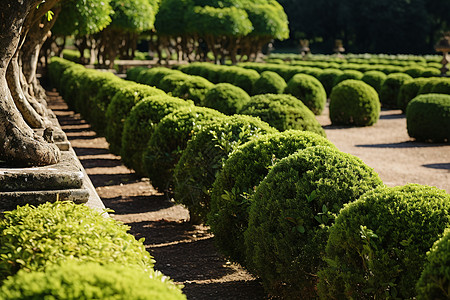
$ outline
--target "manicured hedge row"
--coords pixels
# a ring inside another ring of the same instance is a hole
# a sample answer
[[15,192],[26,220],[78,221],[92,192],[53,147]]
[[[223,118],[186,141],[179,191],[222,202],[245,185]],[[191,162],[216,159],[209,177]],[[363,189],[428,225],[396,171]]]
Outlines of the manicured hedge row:
[[[0,279],[3,280],[0,290],[0,299],[43,299],[45,295],[55,297],[50,299],[79,299],[77,295],[92,295],[86,299],[97,298],[93,295],[107,295],[113,292],[124,296],[128,294],[133,284],[129,279],[132,275],[137,282],[151,284],[144,294],[176,295],[177,299],[185,299],[179,289],[169,281],[165,280],[162,274],[153,270],[154,261],[143,245],[143,240],[138,241],[126,231],[130,228],[83,205],[78,205],[71,202],[44,203],[36,208],[26,205],[5,213],[0,221]],[[118,270],[125,272],[127,280],[118,280]],[[110,266],[111,262],[118,266]]]

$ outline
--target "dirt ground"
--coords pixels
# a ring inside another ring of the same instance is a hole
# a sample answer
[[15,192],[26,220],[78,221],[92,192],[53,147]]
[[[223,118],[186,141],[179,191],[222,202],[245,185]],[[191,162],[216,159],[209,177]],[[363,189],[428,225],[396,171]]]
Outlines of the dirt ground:
[[[114,210],[113,218],[125,223],[131,227],[130,232],[138,238],[145,237],[145,245],[156,261],[155,267],[178,283],[184,285],[184,291],[188,299],[267,299],[259,282],[238,265],[228,262],[215,248],[212,235],[205,226],[194,226],[187,222],[188,212],[163,194],[156,192],[147,178],[139,178],[122,164],[119,157],[109,153],[106,140],[98,136],[80,116],[69,110],[61,98],[54,93],[49,93],[51,100],[48,105],[56,114],[73,147],[94,185],[105,206]],[[352,128],[330,126],[327,109],[318,119],[325,129],[329,139],[342,151],[355,155],[377,171],[385,184],[391,186],[402,185],[410,182],[436,186],[450,191],[450,144],[430,144],[416,143],[407,135],[405,117],[397,110],[382,111],[381,117],[378,123],[372,127]]]

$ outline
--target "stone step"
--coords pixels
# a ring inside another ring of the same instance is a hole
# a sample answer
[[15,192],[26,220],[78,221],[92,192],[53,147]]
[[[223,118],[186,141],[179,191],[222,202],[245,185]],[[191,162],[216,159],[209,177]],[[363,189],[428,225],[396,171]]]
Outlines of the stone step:
[[78,189],[82,187],[84,175],[78,160],[73,152],[65,151],[61,153],[61,160],[58,164],[41,167],[22,168],[4,167],[0,166],[0,192],[48,190]]
[[67,201],[71,201],[77,204],[82,204],[87,202],[90,195],[88,190],[84,188],[80,189],[51,190],[43,191],[27,191],[5,192],[0,192],[0,211],[5,211],[12,210],[17,208],[17,206],[22,206],[27,204],[31,205],[36,206],[46,202]]

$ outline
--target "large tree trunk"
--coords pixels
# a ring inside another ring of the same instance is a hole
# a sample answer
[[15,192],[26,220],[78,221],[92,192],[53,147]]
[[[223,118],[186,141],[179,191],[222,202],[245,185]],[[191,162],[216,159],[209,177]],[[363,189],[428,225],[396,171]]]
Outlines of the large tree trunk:
[[[57,163],[61,154],[58,149],[54,144],[49,144],[42,139],[36,136],[33,131],[24,121],[20,113],[14,103],[6,78],[6,74],[10,64],[18,49],[25,19],[31,10],[35,8],[42,1],[38,0],[24,0],[20,1],[6,0],[0,1],[0,125],[0,159],[12,164],[19,165],[45,165]],[[12,70],[19,65],[13,65]]]

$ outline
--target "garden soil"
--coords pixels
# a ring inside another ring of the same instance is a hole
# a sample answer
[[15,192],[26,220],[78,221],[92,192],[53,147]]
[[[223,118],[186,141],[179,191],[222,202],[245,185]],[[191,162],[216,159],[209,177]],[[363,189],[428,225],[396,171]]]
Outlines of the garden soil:
[[[172,278],[175,282],[184,286],[183,290],[188,299],[267,299],[259,281],[238,265],[230,262],[218,252],[214,245],[214,237],[205,226],[190,224],[187,210],[174,202],[165,195],[156,191],[147,178],[139,178],[121,163],[120,157],[111,154],[108,150],[108,144],[103,137],[99,137],[79,115],[70,110],[56,92],[49,92],[49,106],[56,114],[62,127],[106,207],[113,210],[112,217],[130,226],[130,233],[138,238],[145,238],[144,244],[156,261],[155,268]],[[432,185],[450,191],[450,144],[428,144],[414,142],[407,134],[405,116],[398,110],[383,110],[379,121],[375,126],[355,128],[331,126],[326,109],[322,115],[317,118],[325,130],[329,139],[341,150],[359,157],[368,165],[374,168],[386,185],[393,186],[414,183]]]

